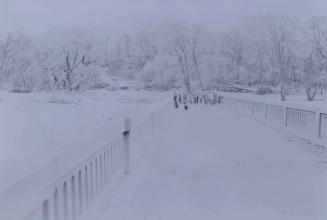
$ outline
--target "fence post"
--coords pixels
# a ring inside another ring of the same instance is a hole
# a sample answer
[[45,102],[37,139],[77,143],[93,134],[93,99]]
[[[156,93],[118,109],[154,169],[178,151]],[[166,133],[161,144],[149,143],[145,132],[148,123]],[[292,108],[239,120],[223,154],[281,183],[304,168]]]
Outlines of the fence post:
[[322,114],[320,112],[316,112],[316,114],[317,120],[316,118],[317,124],[317,129],[318,139],[321,139],[322,133],[321,135],[322,123]]
[[246,101],[242,100],[242,113],[245,114],[245,102]]
[[237,111],[240,112],[241,112],[240,105],[242,104],[239,104],[243,102],[239,99],[237,99]]
[[264,119],[267,120],[267,116],[268,112],[267,114],[268,110],[268,104],[265,104],[265,112]]
[[125,162],[125,174],[129,174],[130,172],[130,138],[131,124],[131,120],[130,118],[126,118],[125,121],[125,128],[123,133],[124,141],[124,148],[125,158],[124,156]]
[[49,204],[48,200],[45,200],[42,204],[42,219],[45,220],[49,220]]
[[284,109],[285,112],[284,113],[285,127],[289,126],[288,125],[288,109],[286,106]]
[[240,105],[242,104],[239,104],[243,102],[241,101],[243,100],[237,99],[237,111],[240,112],[241,112]]
[[153,137],[154,135],[154,114],[155,113],[151,112],[151,133]]

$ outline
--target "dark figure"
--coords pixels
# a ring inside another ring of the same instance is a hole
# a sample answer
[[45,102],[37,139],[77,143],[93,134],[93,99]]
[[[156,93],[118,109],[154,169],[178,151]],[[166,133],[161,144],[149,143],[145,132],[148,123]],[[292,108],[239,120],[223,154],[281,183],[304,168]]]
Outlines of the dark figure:
[[176,108],[180,107],[178,105],[177,99],[177,95],[174,95],[174,104],[175,108]]
[[213,99],[213,104],[217,104],[217,96],[216,91],[213,96],[214,96]]
[[179,94],[179,103],[182,103],[182,96],[183,95]]
[[187,110],[188,110],[188,106],[185,102],[184,104],[184,109]]
[[185,104],[187,101],[187,94],[185,92],[183,95],[183,100]]
[[[188,105],[188,99],[187,94],[184,94],[184,98],[183,96],[184,100],[183,101],[184,105],[184,109],[187,110],[188,110],[189,106]],[[192,100],[192,99],[191,98],[191,100]]]

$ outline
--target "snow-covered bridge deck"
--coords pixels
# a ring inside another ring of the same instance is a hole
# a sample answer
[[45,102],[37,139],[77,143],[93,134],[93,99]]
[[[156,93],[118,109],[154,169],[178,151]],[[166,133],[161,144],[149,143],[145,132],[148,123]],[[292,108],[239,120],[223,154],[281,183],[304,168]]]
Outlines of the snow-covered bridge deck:
[[315,153],[302,142],[293,139],[287,135],[259,122],[224,109],[220,106],[196,106],[187,111],[180,109],[170,112],[165,130],[152,141],[136,150],[138,153],[133,156],[131,174],[118,179],[102,193],[82,219],[112,220],[163,219],[184,219],[233,220],[240,219],[263,220],[276,220],[327,219],[327,187],[326,165],[322,156]]

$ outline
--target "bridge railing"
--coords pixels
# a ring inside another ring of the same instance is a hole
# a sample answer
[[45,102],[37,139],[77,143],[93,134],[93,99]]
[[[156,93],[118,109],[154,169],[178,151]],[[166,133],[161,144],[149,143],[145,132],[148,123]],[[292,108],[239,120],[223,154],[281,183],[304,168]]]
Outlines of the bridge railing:
[[226,97],[224,96],[222,100],[222,104],[228,109],[247,115],[260,119],[262,119],[279,126],[284,127],[291,128],[295,131],[307,134],[311,137],[317,138],[326,141],[327,139],[327,113],[323,113],[305,109],[296,108],[285,106],[266,103],[249,100],[235,98],[233,97]]
[[315,134],[315,132],[316,126],[315,128],[317,113],[315,112],[306,110],[291,108],[286,108],[287,112],[286,121],[286,126],[293,127],[300,129],[305,132]]
[[274,122],[279,124],[281,125],[286,123],[284,123],[285,117],[285,109],[284,107],[275,105],[267,104],[267,109],[265,119],[270,120],[268,121]]
[[326,139],[327,139],[327,114],[325,113],[320,113],[319,128],[319,138]]
[[[13,220],[72,220],[79,219],[91,204],[95,198],[104,188],[107,185],[119,175],[128,174],[130,171],[131,155],[130,143],[134,147],[142,145],[153,136],[159,133],[164,123],[164,117],[169,109],[170,103],[166,102],[147,113],[145,117],[132,125],[130,119],[125,120],[122,130],[113,138],[108,137],[94,152],[90,153],[90,147],[92,150],[92,142],[84,144],[79,151],[62,156],[68,158],[59,158],[46,168],[26,180],[22,180],[0,195],[0,219]],[[87,155],[82,159],[74,159],[74,154],[76,157],[84,154]],[[66,166],[62,161],[68,161],[72,162]],[[89,151],[83,152],[85,145]]]

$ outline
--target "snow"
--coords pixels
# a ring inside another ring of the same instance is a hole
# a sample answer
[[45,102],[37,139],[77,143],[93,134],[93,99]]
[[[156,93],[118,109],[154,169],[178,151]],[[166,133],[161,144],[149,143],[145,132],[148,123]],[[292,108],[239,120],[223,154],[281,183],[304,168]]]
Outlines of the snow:
[[139,147],[133,145],[132,173],[114,181],[100,196],[82,220],[88,220],[95,219],[100,220],[111,219],[115,220],[160,219],[216,219],[233,220],[237,219],[266,220],[317,220],[326,219],[327,213],[325,206],[327,201],[326,155],[315,152],[306,145],[284,133],[278,132],[262,123],[226,110],[219,106],[196,106],[187,111],[180,109],[172,111],[167,117],[165,129],[150,142]]
[[[106,132],[112,132],[117,130],[125,117],[139,118],[152,105],[160,102],[167,97],[167,93],[125,90],[110,91],[104,90],[86,91],[78,94],[60,93],[41,93],[37,92],[28,94],[23,94],[11,93],[4,91],[0,91],[0,192],[20,180],[33,174],[50,163],[57,157],[74,147]],[[108,131],[108,127],[113,129]]]

